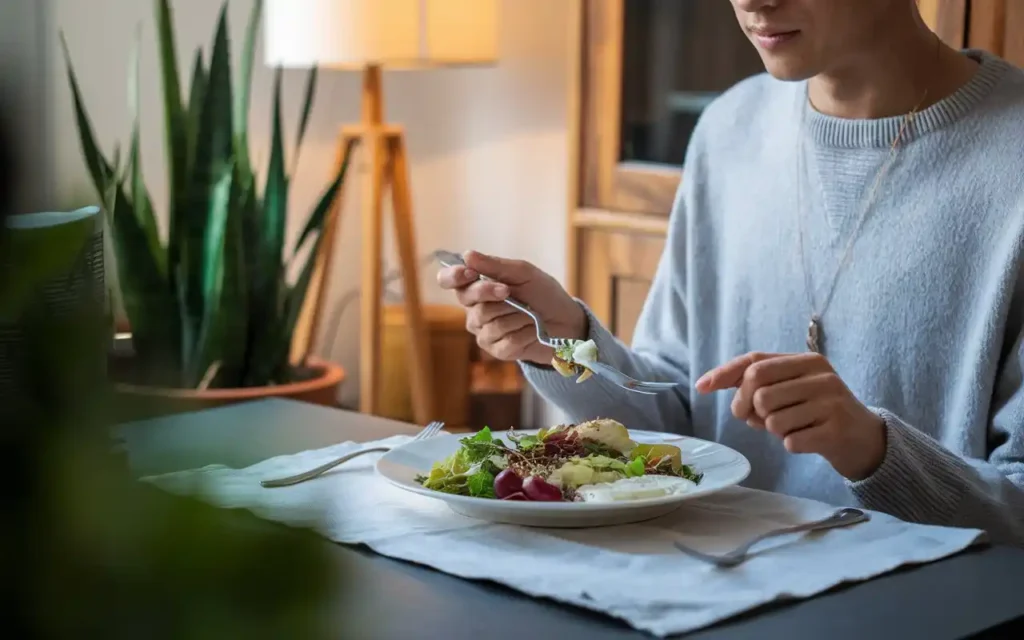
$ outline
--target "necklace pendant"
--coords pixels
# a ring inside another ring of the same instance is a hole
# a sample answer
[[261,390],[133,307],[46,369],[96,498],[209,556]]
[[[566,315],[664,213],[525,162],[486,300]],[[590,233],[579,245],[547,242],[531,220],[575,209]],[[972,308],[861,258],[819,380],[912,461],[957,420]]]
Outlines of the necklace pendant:
[[817,315],[813,315],[810,320],[808,326],[806,343],[808,349],[812,352],[822,354],[822,346],[823,330],[821,324],[821,318]]

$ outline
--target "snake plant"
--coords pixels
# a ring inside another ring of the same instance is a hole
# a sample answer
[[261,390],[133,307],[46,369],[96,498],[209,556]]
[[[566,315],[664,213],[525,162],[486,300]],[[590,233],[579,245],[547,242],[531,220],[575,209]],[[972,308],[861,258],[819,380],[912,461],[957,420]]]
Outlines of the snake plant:
[[[261,186],[251,162],[247,132],[255,44],[262,13],[262,0],[254,1],[236,74],[233,78],[226,1],[222,6],[208,61],[200,47],[194,55],[188,96],[184,96],[180,81],[170,0],[154,0],[164,109],[164,137],[169,197],[167,238],[161,239],[141,164],[138,112],[138,45],[129,66],[129,99],[133,122],[123,167],[119,146],[108,159],[96,141],[62,34],[62,43],[84,161],[105,211],[112,238],[124,309],[130,324],[139,367],[137,383],[182,387],[242,387],[281,384],[299,375],[289,362],[290,343],[313,272],[325,221],[345,178],[351,147],[310,213],[295,246],[287,250],[285,234],[291,176],[286,168],[281,111],[281,68],[275,72],[269,160]],[[298,156],[316,88],[316,68],[309,71],[292,160]],[[293,263],[298,274],[293,283],[287,281]]]

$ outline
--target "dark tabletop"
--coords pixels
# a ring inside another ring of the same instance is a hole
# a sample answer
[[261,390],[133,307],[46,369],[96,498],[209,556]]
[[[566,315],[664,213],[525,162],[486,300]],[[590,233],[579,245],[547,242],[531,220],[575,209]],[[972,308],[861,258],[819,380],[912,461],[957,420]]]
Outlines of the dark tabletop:
[[[986,546],[936,563],[901,571],[798,602],[771,606],[686,636],[700,640],[826,638],[830,640],[892,640],[1024,637],[1024,549]],[[603,640],[651,637],[606,617],[544,600],[537,600],[497,585],[460,579],[417,565],[381,557],[361,548],[346,547],[322,540],[335,562],[347,572],[348,583],[360,586],[339,595],[339,609],[364,640],[423,638],[513,640],[544,638]],[[348,440],[369,440],[417,430],[413,425],[296,402],[273,399],[127,425],[119,429],[133,473],[146,475],[218,463],[236,467],[247,466],[268,457],[322,447]]]

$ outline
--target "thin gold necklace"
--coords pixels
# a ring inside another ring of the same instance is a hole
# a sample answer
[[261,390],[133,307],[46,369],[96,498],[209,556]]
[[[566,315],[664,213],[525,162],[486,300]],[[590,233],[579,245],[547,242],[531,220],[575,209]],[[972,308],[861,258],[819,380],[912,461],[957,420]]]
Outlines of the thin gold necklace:
[[850,256],[853,247],[868,217],[873,203],[882,180],[891,168],[897,155],[905,132],[916,116],[920,105],[927,99],[928,89],[917,104],[903,119],[897,134],[891,144],[889,153],[883,165],[876,174],[874,182],[858,218],[856,226],[837,266],[823,302],[819,310],[815,310],[813,283],[805,260],[803,223],[802,190],[804,175],[803,163],[804,149],[803,141],[808,97],[805,92],[800,92],[803,100],[800,105],[801,116],[797,139],[797,190],[798,244],[799,256],[804,275],[806,292],[810,309],[810,318],[807,329],[806,344],[809,350],[819,354],[824,352],[824,341],[825,337],[822,319],[830,304],[840,275]]

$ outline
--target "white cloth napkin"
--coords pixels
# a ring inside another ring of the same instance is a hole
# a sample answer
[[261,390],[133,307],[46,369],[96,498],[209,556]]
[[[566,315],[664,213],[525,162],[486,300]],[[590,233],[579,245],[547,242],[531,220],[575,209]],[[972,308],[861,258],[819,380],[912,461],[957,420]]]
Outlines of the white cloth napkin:
[[870,522],[815,534],[774,539],[757,546],[759,553],[737,568],[719,569],[680,553],[672,546],[673,540],[710,553],[723,553],[759,533],[828,516],[835,508],[821,503],[737,487],[693,501],[665,517],[635,525],[582,529],[536,529],[478,521],[452,513],[443,502],[396,488],[375,474],[373,466],[380,454],[370,454],[347,463],[318,480],[286,488],[262,489],[258,480],[294,474],[363,447],[402,444],[409,437],[398,436],[371,443],[345,443],[323,449],[273,458],[240,470],[218,466],[151,477],[146,480],[172,493],[197,494],[219,507],[248,509],[262,518],[293,526],[310,527],[337,543],[363,543],[382,555],[419,563],[462,578],[493,580],[533,596],[544,597],[605,613],[658,636],[689,632],[776,600],[810,597],[843,582],[865,580],[904,565],[938,560],[969,547],[982,537],[983,531],[910,524],[874,511]]

